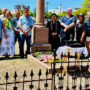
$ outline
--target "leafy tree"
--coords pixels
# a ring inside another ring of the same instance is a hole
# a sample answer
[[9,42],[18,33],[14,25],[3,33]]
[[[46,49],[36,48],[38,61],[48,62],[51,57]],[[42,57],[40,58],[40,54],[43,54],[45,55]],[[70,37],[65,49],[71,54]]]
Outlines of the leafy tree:
[[17,15],[13,14],[12,13],[12,17],[15,17]]
[[[20,14],[22,17],[23,13],[23,9],[18,10],[20,11]],[[32,17],[33,14],[30,10],[29,8],[29,13]]]
[[2,10],[0,8],[0,16],[2,14]]
[[77,16],[79,13],[82,13],[86,15],[89,10],[90,12],[90,8],[81,8],[77,10],[78,11],[73,12],[73,15]]
[[66,15],[66,11],[61,12],[63,13],[58,14],[56,15],[60,18],[59,19],[64,15]]
[[90,0],[84,0],[81,5],[82,6],[85,8],[90,8]]
[[23,9],[18,10],[20,11],[20,14],[22,17],[23,13]]
[[33,16],[33,14],[29,9],[29,15]]
[[51,18],[52,13],[50,12],[47,13],[46,11],[44,15],[46,19],[47,18]]

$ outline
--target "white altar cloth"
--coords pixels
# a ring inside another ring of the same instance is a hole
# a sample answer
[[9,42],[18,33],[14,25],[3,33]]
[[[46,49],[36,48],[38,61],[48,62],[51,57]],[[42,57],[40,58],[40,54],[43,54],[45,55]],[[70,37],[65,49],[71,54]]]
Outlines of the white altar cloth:
[[86,47],[77,48],[73,48],[68,46],[61,46],[63,47],[59,47],[56,52],[57,56],[61,55],[61,54],[65,55],[64,54],[68,53],[68,51],[71,53],[75,53],[76,52],[80,54],[84,53],[82,54],[88,54],[88,51]]

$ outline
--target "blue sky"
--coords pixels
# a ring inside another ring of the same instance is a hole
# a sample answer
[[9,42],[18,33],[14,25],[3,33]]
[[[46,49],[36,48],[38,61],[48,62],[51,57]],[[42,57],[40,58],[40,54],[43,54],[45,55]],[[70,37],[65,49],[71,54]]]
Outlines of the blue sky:
[[[73,8],[72,9],[81,7],[81,3],[85,0],[45,0],[45,8],[46,6],[46,2],[49,2],[48,7],[50,9],[58,9],[58,7],[61,3],[62,5],[62,9],[66,10],[66,8],[71,7],[69,8]],[[10,10],[13,10],[14,9],[14,5],[17,4],[22,4],[22,3],[26,5],[29,5],[31,9],[32,12],[36,6],[36,0],[1,0],[0,3],[0,8],[3,9],[1,8],[6,8]]]

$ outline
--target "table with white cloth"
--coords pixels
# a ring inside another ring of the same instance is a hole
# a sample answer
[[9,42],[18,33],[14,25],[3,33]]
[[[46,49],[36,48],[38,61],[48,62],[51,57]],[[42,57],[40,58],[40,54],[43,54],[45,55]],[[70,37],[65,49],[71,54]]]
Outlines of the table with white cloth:
[[[77,63],[77,66],[78,64],[80,65],[79,60],[80,60],[80,56],[81,54],[85,54],[86,55],[88,54],[88,51],[86,47],[70,47],[70,46],[63,46],[58,48],[56,52],[57,56],[59,56],[63,54],[63,55],[67,55],[67,57],[68,57],[68,51],[69,53],[73,54],[73,53],[77,53],[77,61],[78,61]],[[65,57],[64,58],[65,58]],[[67,58],[68,59],[68,58]]]
[[68,49],[70,53],[75,53],[75,52],[79,54],[88,54],[87,48],[85,47],[78,47],[74,48],[67,46],[61,46],[63,47],[59,47],[56,52],[57,56],[62,54],[65,55],[63,54],[68,53]]

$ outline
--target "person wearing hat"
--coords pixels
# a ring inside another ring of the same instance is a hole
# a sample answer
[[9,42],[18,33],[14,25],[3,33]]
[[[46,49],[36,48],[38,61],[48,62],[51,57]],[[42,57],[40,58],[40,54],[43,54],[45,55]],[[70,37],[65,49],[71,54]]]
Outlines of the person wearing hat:
[[82,44],[82,46],[85,46],[85,38],[87,27],[87,25],[85,21],[84,20],[84,14],[80,13],[78,16],[78,20],[79,20],[77,24],[76,25],[76,40]]
[[54,12],[51,16],[51,22],[50,20],[47,24],[48,29],[49,27],[49,42],[52,46],[52,52],[55,48],[56,50],[60,45],[60,36],[59,38],[60,32],[60,22],[56,20],[56,16],[57,17],[55,13]]
[[90,60],[90,11],[86,14],[88,15],[87,26],[86,39],[86,46],[88,50],[88,57]]

